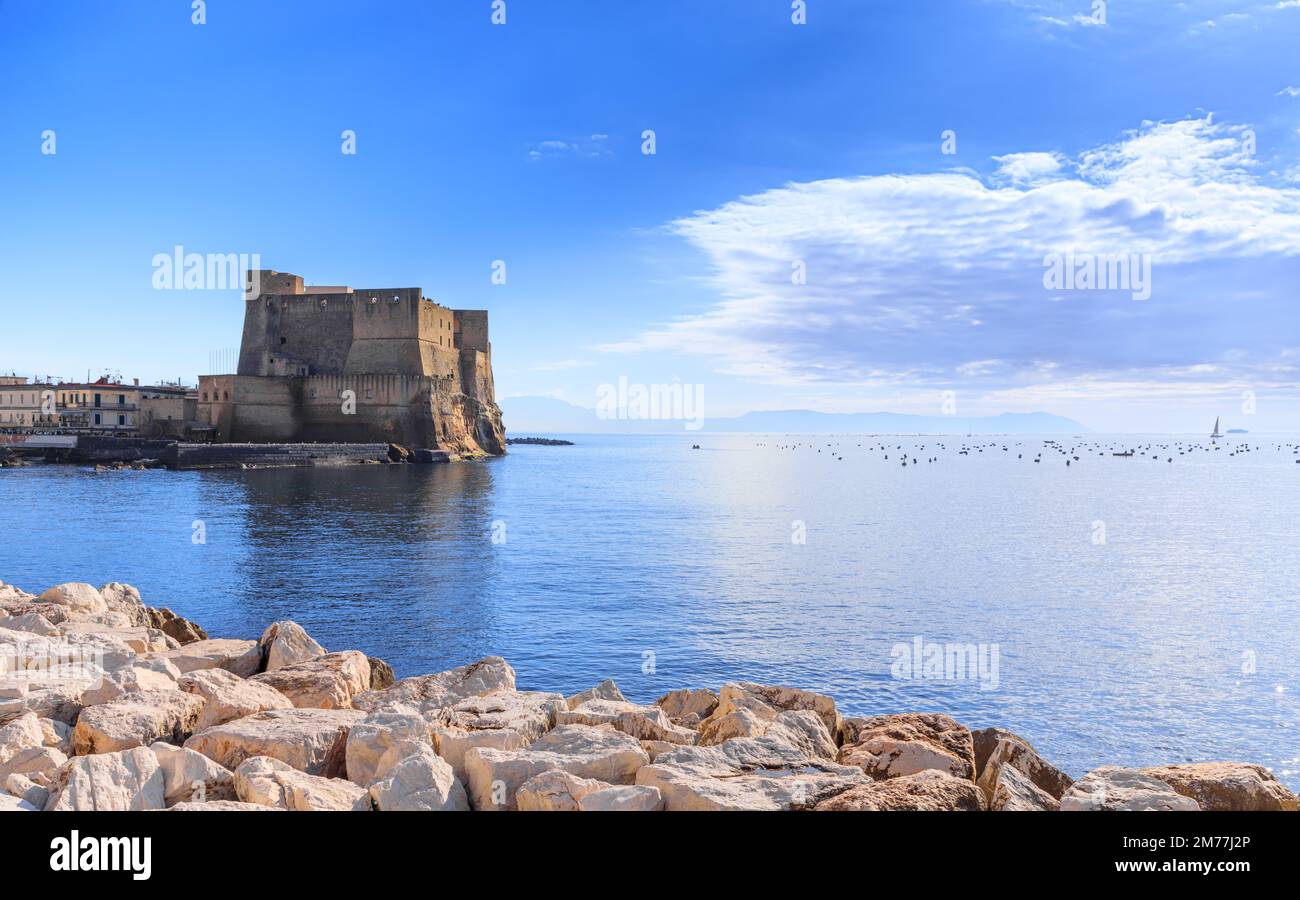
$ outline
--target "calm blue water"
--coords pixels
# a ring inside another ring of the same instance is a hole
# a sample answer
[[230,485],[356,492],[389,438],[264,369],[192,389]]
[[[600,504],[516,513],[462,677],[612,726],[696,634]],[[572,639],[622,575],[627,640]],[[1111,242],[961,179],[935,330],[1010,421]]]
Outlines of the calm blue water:
[[[330,649],[357,648],[388,660],[401,676],[434,671],[498,653],[515,665],[522,688],[576,691],[612,675],[631,698],[647,701],[671,689],[747,679],[830,692],[848,714],[941,710],[972,726],[1011,727],[1075,777],[1096,766],[1236,758],[1266,764],[1294,788],[1300,784],[1300,468],[1288,439],[1249,435],[1216,452],[1120,459],[1090,451],[1070,467],[1038,439],[971,439],[988,449],[959,456],[964,438],[889,438],[879,438],[686,435],[661,437],[577,437],[574,447],[515,447],[508,458],[483,463],[226,473],[112,472],[53,466],[0,470],[0,578],[35,592],[61,581],[125,581],[219,636],[256,636],[272,620],[292,617]],[[981,691],[978,680],[898,680],[891,677],[891,647],[917,638],[999,646],[998,689]],[[1174,439],[1091,438],[1088,443],[1110,448]],[[206,523],[207,544],[192,544],[192,521]],[[792,543],[794,521],[806,522],[806,544]],[[505,543],[492,543],[493,522],[505,523]],[[920,463],[901,469],[899,443]],[[1105,522],[1106,543],[1093,543],[1096,521]]]

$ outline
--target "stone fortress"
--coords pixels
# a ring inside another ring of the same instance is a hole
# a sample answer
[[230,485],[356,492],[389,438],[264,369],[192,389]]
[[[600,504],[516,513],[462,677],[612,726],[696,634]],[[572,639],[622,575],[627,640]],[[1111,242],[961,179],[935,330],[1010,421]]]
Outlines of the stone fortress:
[[260,443],[383,441],[408,447],[441,450],[457,456],[504,455],[507,447],[501,413],[495,399],[486,310],[454,310],[427,299],[420,288],[355,289],[348,287],[306,286],[300,276],[268,270],[249,272],[244,324],[237,373],[199,377],[198,415],[214,429],[216,441]]

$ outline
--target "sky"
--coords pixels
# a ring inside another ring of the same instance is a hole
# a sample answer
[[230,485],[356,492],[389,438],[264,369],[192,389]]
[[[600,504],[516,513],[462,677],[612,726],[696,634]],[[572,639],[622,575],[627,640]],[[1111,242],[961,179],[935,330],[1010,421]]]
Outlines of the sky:
[[[806,0],[804,25],[790,0],[655,1],[505,0],[505,24],[494,24],[493,1],[209,0],[198,25],[189,0],[122,0],[112,3],[0,0],[0,370],[75,380],[104,373],[190,382],[239,342],[244,304],[238,290],[158,290],[157,254],[260,254],[261,264],[316,284],[420,288],[446,306],[489,309],[498,397],[547,396],[594,408],[603,385],[697,385],[710,416],[776,409],[978,415],[1039,411],[1069,416],[1098,431],[1204,432],[1215,417],[1256,432],[1300,430],[1300,0],[910,0]],[[1099,261],[1094,281],[1048,276]],[[1122,258],[1133,282],[1106,264]]]

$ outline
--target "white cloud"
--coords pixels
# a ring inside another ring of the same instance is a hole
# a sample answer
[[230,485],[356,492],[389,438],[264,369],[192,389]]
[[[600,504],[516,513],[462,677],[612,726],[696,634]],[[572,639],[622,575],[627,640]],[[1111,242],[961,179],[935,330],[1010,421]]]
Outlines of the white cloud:
[[1016,184],[1036,184],[1051,180],[1059,175],[1066,161],[1058,154],[1043,152],[1026,152],[992,157],[999,165],[996,176]]
[[[1296,319],[1291,297],[1300,245],[1300,189],[1265,180],[1243,142],[1245,127],[1217,124],[1209,118],[1146,124],[1116,141],[1067,160],[1044,153],[1007,154],[988,183],[969,173],[862,176],[789,184],[678,219],[668,227],[706,255],[719,301],[701,314],[686,316],[602,349],[619,352],[686,352],[713,357],[720,371],[767,384],[892,388],[974,381],[991,390],[1027,390],[1034,385],[1086,383],[1095,396],[1111,379],[1119,386],[1193,377],[1228,385],[1260,375],[1240,360],[1211,373],[1189,367],[1221,362],[1230,340],[1249,347],[1255,366],[1278,366],[1275,343]],[[1153,296],[1145,302],[1116,292],[1067,292],[1068,303],[1042,287],[1044,254],[1069,252],[1151,254],[1154,273]],[[1300,368],[1288,362],[1280,366],[1293,385],[1300,380]],[[800,260],[806,269],[806,284],[795,284],[790,274]]]
[[[1278,92],[1276,96],[1300,97],[1300,87],[1288,86]],[[1300,0],[1297,0],[1297,3],[1300,3]]]

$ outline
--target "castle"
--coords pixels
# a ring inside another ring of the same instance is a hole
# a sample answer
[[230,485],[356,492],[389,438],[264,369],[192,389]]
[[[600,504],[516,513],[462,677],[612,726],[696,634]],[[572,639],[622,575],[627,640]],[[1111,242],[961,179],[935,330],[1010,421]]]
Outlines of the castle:
[[210,425],[218,442],[386,442],[417,448],[441,449],[456,455],[504,455],[506,447],[501,412],[495,401],[487,313],[483,310],[454,310],[427,299],[420,288],[355,289],[348,287],[305,286],[301,276],[269,270],[249,271],[242,341],[236,374],[200,376],[198,418]]

